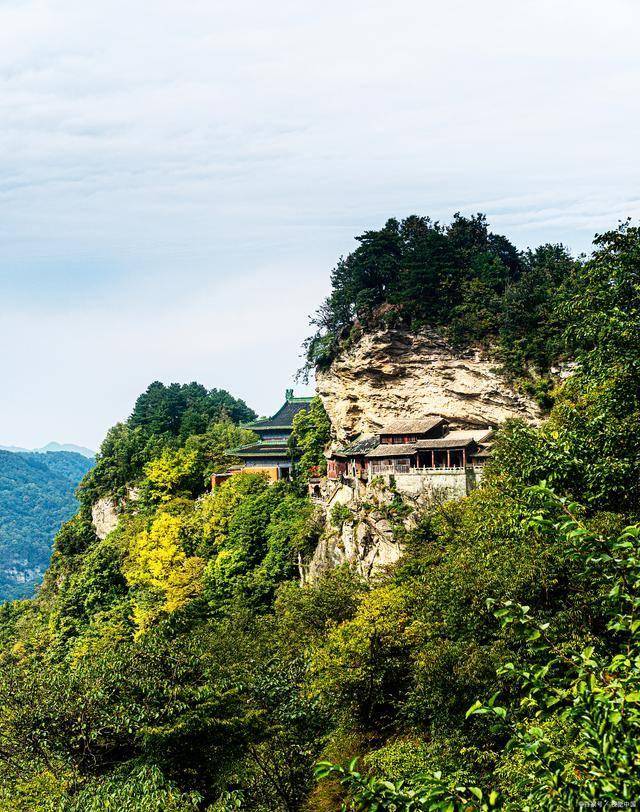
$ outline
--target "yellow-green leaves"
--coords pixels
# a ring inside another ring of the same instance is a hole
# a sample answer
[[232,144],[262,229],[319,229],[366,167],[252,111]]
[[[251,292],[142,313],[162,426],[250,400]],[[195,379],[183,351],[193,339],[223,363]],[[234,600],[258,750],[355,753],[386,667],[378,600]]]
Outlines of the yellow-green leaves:
[[152,497],[166,502],[193,478],[197,470],[197,454],[195,450],[189,451],[183,448],[176,450],[166,448],[160,456],[154,459],[146,465],[144,471],[149,482]]
[[205,563],[202,558],[187,555],[183,547],[184,520],[181,516],[159,511],[149,527],[136,535],[133,539],[125,567],[125,575],[129,584],[134,587],[141,587],[148,592],[141,594],[142,600],[135,601],[134,618],[139,630],[143,631],[162,613],[171,613],[183,607],[202,590],[202,575]]

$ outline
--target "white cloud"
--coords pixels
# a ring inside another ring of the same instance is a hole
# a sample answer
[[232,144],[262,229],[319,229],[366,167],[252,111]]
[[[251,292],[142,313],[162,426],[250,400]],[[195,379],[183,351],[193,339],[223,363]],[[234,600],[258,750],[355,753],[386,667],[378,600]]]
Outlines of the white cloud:
[[[486,210],[492,222],[521,245],[561,238],[577,251],[587,249],[593,232],[639,212],[636,148],[639,132],[637,36],[640,8],[634,0],[436,2],[421,0],[328,0],[324,2],[159,0],[153,4],[115,0],[20,0],[0,3],[0,292],[4,305],[0,356],[7,397],[0,406],[1,441],[34,444],[51,439],[95,443],[110,421],[126,413],[136,392],[152,378],[201,379],[209,385],[227,385],[266,411],[273,407],[295,365],[305,319],[326,288],[328,270],[360,230],[417,210],[445,220],[455,211]],[[37,400],[37,381],[47,383],[47,402]]]

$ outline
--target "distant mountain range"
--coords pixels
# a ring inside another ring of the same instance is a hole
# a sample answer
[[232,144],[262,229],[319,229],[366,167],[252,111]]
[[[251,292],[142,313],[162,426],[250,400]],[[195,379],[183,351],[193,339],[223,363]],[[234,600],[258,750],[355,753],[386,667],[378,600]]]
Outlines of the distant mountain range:
[[95,457],[95,452],[85,447],[73,444],[61,444],[57,442],[51,442],[40,448],[30,449],[14,446],[10,446],[0,445],[0,451],[6,451],[14,453],[36,453],[59,452],[69,452],[81,454],[83,456],[91,459]]
[[[94,462],[84,454],[62,450],[54,452],[20,452],[12,449],[12,453],[0,449],[0,601],[31,596],[41,580],[49,562],[54,535],[63,523],[73,516],[78,507],[74,492],[79,482]],[[66,447],[50,444],[61,449]]]

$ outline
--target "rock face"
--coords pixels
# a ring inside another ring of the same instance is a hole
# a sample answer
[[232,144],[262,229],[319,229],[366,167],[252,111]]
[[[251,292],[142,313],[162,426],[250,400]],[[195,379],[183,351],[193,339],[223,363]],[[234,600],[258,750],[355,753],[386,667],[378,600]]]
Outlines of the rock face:
[[[396,539],[392,522],[393,517],[394,493],[379,479],[373,484],[368,486],[353,480],[352,485],[324,482],[322,503],[319,507],[323,515],[325,529],[312,557],[306,564],[300,566],[300,576],[303,583],[312,582],[334,567],[347,563],[364,578],[369,578],[380,569],[397,561],[403,551]],[[336,514],[336,506],[343,509],[341,515]]]
[[115,529],[118,523],[118,517],[117,506],[115,500],[107,496],[96,501],[92,507],[92,520],[96,534],[102,541],[111,531]]
[[324,531],[312,556],[307,562],[300,562],[300,576],[303,583],[312,582],[332,568],[347,563],[365,578],[369,578],[381,569],[398,561],[403,551],[399,538],[412,529],[424,508],[465,496],[480,483],[482,471],[461,469],[423,474],[380,475],[367,482],[353,477],[347,481],[322,480],[320,499],[316,498],[317,508],[324,524]]
[[[542,415],[533,400],[517,392],[500,374],[494,362],[478,349],[456,352],[436,331],[425,329],[414,334],[397,330],[379,331],[362,337],[359,342],[340,354],[327,371],[316,373],[317,391],[331,420],[334,446],[338,447],[379,432],[384,425],[393,421],[419,419],[437,415],[447,418],[453,427],[496,427],[509,418],[520,418],[535,424]],[[480,483],[483,470],[469,467],[461,470],[429,471],[375,477],[370,481],[353,478],[341,481],[322,480],[321,494],[316,501],[326,529],[313,555],[306,563],[301,562],[300,573],[302,581],[313,581],[333,567],[347,562],[366,579],[398,560],[402,553],[402,537],[411,530],[424,507],[464,496]]]
[[344,523],[338,533],[323,535],[308,566],[300,567],[301,583],[312,583],[332,569],[347,562],[360,576],[367,579],[385,567],[394,563],[399,559],[402,552],[401,546],[394,540],[392,532],[380,522],[367,525],[363,521]]
[[97,500],[92,506],[92,521],[96,534],[101,541],[118,526],[119,517],[126,505],[137,500],[139,496],[139,488],[131,487],[126,490],[126,497],[119,499],[112,496],[103,497]]
[[356,345],[340,354],[327,371],[317,373],[317,391],[332,422],[336,443],[341,445],[361,436],[374,433],[387,421],[404,418],[440,415],[461,426],[497,426],[509,418],[522,418],[530,422],[537,422],[541,412],[532,400],[514,391],[496,369],[496,364],[476,348],[457,353],[436,331],[425,329],[416,333],[394,330],[380,331],[364,336]]

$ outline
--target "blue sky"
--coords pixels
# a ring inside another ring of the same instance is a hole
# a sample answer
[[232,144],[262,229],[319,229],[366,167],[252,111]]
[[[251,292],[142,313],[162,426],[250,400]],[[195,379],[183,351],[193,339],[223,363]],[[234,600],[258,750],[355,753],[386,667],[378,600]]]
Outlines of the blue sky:
[[328,274],[337,257],[353,248],[353,236],[392,217],[416,212],[447,220],[456,211],[486,211],[493,227],[521,246],[561,240],[577,252],[588,250],[593,233],[640,212],[640,117],[637,42],[640,7],[634,0],[435,2],[430,0],[290,2],[158,0],[154,3],[85,0],[0,0],[0,359],[4,394],[0,401],[0,444],[39,446],[53,439],[97,447],[108,426],[126,417],[137,394],[153,379],[199,382],[229,389],[263,413],[274,411],[297,366],[308,317],[328,290]]

